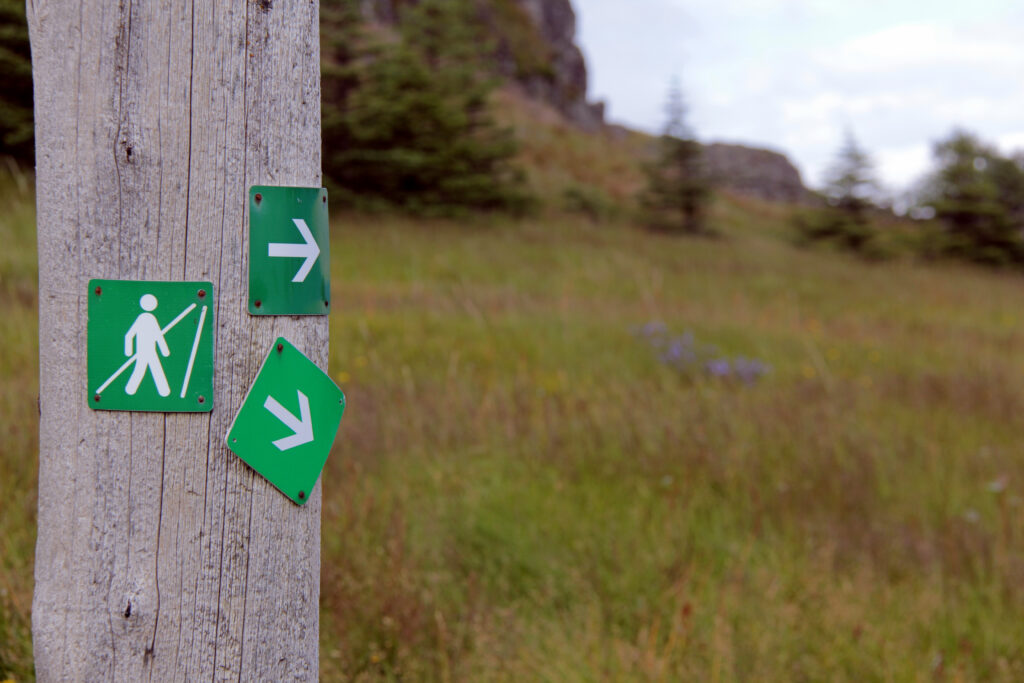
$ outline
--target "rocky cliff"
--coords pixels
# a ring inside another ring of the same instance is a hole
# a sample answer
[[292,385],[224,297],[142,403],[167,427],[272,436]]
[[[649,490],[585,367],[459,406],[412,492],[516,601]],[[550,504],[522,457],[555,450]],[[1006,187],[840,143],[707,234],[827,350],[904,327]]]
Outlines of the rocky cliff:
[[[576,42],[576,16],[570,0],[481,0],[477,3],[480,19],[495,42],[495,70],[531,97],[551,105],[571,121],[587,130],[597,130],[604,124],[604,105],[587,101],[587,72],[583,56]],[[398,21],[402,5],[415,4],[416,0],[361,0],[362,15],[368,20],[392,25]]]
[[586,100],[588,75],[582,53],[576,43],[576,15],[569,0],[511,0],[516,10],[525,13],[540,39],[539,47],[545,54],[549,67],[534,73],[523,73],[515,53],[506,40],[499,48],[504,57],[500,67],[502,73],[520,83],[531,96],[551,104],[574,122],[588,130],[598,130],[604,123],[604,103],[591,103]]
[[783,154],[769,150],[730,144],[715,143],[704,146],[704,159],[713,184],[720,187],[745,195],[767,200],[791,203],[802,203],[809,200],[810,196],[801,179],[799,172]]

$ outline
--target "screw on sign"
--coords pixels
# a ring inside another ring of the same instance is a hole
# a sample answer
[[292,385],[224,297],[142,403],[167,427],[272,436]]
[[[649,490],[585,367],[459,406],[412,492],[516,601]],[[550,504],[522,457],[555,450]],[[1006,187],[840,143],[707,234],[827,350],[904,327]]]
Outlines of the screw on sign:
[[212,314],[204,299],[212,287],[211,283],[93,280],[90,285],[88,336],[88,370],[90,405],[93,409],[168,412],[202,412],[211,410],[213,365],[212,352]]

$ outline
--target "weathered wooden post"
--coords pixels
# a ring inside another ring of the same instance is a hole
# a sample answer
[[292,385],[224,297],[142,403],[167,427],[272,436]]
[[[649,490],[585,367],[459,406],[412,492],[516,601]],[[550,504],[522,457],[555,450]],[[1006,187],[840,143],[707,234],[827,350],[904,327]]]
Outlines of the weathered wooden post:
[[[35,83],[40,309],[41,420],[38,535],[32,631],[39,680],[316,680],[318,673],[320,486],[312,491],[304,508],[293,504],[226,449],[223,438],[274,338],[283,334],[322,368],[327,368],[328,334],[327,317],[251,317],[247,311],[247,189],[254,184],[320,186],[319,2],[309,0],[27,0]],[[207,413],[92,412],[85,402],[87,285],[90,278],[210,281],[214,286],[214,410]]]

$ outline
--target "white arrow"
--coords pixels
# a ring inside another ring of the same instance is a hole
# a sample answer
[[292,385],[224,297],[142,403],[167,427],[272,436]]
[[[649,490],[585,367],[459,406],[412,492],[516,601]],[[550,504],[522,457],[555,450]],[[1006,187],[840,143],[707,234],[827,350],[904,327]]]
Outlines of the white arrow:
[[303,392],[297,390],[301,419],[297,418],[272,397],[268,395],[263,406],[295,433],[293,435],[273,441],[274,446],[283,451],[311,442],[314,438],[312,422],[308,398]]
[[305,260],[293,278],[291,282],[303,282],[311,270],[321,251],[304,219],[292,219],[304,240],[304,243],[268,243],[268,257],[304,258]]

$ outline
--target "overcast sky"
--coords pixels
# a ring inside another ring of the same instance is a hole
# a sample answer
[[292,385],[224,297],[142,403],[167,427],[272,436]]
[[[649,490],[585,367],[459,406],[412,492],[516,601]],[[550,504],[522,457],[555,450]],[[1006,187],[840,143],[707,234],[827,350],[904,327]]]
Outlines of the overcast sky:
[[1007,152],[1024,146],[1024,2],[1004,0],[572,0],[580,22],[578,38],[587,59],[591,98],[606,100],[608,120],[659,133],[664,121],[664,100],[673,77],[678,77],[689,107],[688,122],[702,141],[737,142],[782,150],[799,168],[806,184],[818,187],[848,128],[874,159],[878,176],[893,191],[901,191],[929,168],[931,143],[946,136],[956,126],[964,127]]

